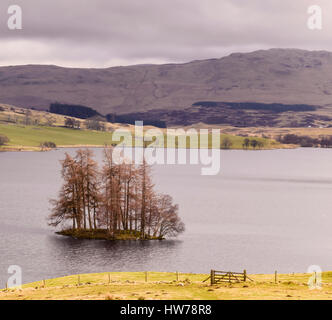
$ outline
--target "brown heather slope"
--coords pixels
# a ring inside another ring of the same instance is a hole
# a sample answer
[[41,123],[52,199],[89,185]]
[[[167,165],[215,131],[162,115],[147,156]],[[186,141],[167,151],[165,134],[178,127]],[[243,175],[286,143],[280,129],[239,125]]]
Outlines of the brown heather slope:
[[276,102],[290,104],[300,103],[325,106],[323,114],[330,113],[329,104],[332,111],[332,53],[323,51],[309,51],[294,49],[273,49],[257,51],[250,53],[235,53],[223,58],[198,61],[183,64],[143,65],[102,69],[76,69],[53,66],[32,65],[4,67],[0,67],[0,92],[1,102],[24,107],[36,107],[43,110],[48,107],[49,103],[55,101],[87,105],[104,114],[115,112],[119,114],[159,109],[178,110],[186,108],[198,100],[246,102],[250,101],[268,103]]

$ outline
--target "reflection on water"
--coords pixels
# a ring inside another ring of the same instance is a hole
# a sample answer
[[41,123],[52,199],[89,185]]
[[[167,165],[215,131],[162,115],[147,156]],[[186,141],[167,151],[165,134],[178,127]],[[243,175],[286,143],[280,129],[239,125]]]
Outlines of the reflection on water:
[[304,179],[296,178],[298,179],[290,178],[281,178],[261,177],[249,177],[241,176],[243,177],[238,177],[223,175],[223,180],[239,180],[243,181],[262,182],[271,182],[292,183],[298,183],[302,184],[306,183],[311,184],[328,184],[332,189],[332,179]]
[[[93,267],[100,271],[105,270],[111,265],[113,270],[126,270],[141,271],[145,269],[151,259],[161,264],[165,263],[165,259],[171,258],[173,254],[181,245],[181,241],[177,240],[155,241],[123,241],[119,242],[99,240],[97,241],[72,239],[65,237],[57,236],[55,237],[49,237],[49,244],[53,249],[53,253],[57,255],[58,262],[66,264],[69,261],[68,267],[87,264],[89,271]],[[75,268],[72,272],[75,272]]]
[[[249,151],[221,151],[221,173],[216,176],[201,176],[200,166],[186,165],[155,166],[153,170],[154,180],[159,191],[171,194],[180,207],[180,214],[186,225],[186,233],[176,240],[156,241],[124,241],[118,242],[77,240],[56,235],[48,225],[46,220],[50,207],[48,200],[55,197],[61,184],[59,160],[63,158],[65,151],[73,154],[74,150],[63,150],[41,153],[0,153],[0,287],[4,286],[8,277],[7,267],[14,264],[22,266],[24,282],[72,274],[111,271],[159,271],[208,272],[212,268],[239,271],[246,269],[250,272],[297,272],[306,271],[309,266],[315,264],[326,270],[331,270],[332,235],[331,231],[332,223],[332,150],[298,149],[299,150]],[[96,151],[98,161],[101,161],[102,149]]]

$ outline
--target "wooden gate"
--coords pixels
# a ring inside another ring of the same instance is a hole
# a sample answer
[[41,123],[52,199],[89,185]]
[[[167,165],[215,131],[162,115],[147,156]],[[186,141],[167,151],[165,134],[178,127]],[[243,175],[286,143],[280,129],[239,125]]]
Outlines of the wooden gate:
[[227,271],[223,271],[211,270],[210,276],[205,280],[204,281],[204,282],[210,279],[212,285],[223,282],[228,282],[230,283],[235,282],[239,283],[240,282],[246,282],[247,280],[254,281],[248,277],[245,269],[243,273],[242,273]]

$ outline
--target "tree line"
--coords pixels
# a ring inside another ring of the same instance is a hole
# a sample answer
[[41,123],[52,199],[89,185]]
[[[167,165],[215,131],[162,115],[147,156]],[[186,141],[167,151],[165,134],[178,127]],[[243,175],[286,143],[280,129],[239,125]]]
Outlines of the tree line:
[[167,128],[167,125],[165,121],[151,117],[152,116],[147,113],[142,112],[140,113],[136,113],[124,114],[118,115],[113,113],[105,115],[108,122],[113,123],[122,123],[134,125],[136,121],[144,121],[144,124],[147,125],[154,126],[160,128]]
[[[96,127],[96,123],[99,122],[99,124],[96,129],[94,127],[93,130],[97,130],[104,131],[104,126],[100,126],[100,122],[121,123],[130,124],[134,125],[135,121],[142,120],[145,124],[162,128],[166,128],[166,122],[156,118],[152,118],[148,115],[144,113],[136,113],[124,114],[120,115],[112,113],[105,116],[102,115],[94,109],[90,107],[79,105],[68,104],[58,103],[51,103],[49,107],[49,112],[52,113],[82,119],[88,119],[93,121],[99,118],[98,122],[90,122],[90,125]],[[69,121],[67,126],[72,127]],[[76,124],[76,126],[73,122],[74,127],[77,128]]]
[[96,116],[100,115],[97,111],[89,107],[84,106],[80,105],[65,104],[57,103],[51,103],[49,108],[49,112],[51,113],[63,115],[77,118],[86,119]]
[[252,147],[254,149],[258,148],[261,149],[264,147],[264,142],[260,141],[260,140],[245,138],[242,145],[243,149],[249,149],[249,147]]
[[332,146],[332,136],[323,136],[315,138],[308,136],[301,136],[293,134],[288,134],[286,135],[277,137],[277,141],[278,141],[284,144],[292,144],[299,145],[302,147],[314,147],[331,148]]
[[[250,147],[253,149],[260,149],[264,148],[265,145],[263,141],[254,139],[255,138],[249,139],[250,138],[245,138],[244,140],[243,138],[242,148],[246,150],[250,148]],[[231,149],[233,145],[233,141],[228,137],[226,137],[221,140],[220,147],[222,149]]]
[[151,169],[144,160],[141,165],[136,165],[132,162],[127,161],[121,164],[115,163],[113,156],[114,147],[105,147],[103,154],[103,165],[101,169],[93,158],[93,152],[88,149],[77,151],[73,158],[67,153],[65,159],[61,161],[63,184],[59,193],[58,199],[51,200],[53,208],[49,218],[49,224],[55,227],[61,224],[71,228],[72,232],[88,231],[96,232],[103,230],[111,237],[116,239],[119,234],[124,233],[131,234],[140,239],[161,239],[167,236],[175,236],[184,231],[184,225],[178,214],[178,206],[174,204],[171,196],[157,193],[154,189],[151,176]]
[[269,111],[277,113],[290,112],[288,111],[297,112],[301,112],[314,111],[318,108],[316,106],[304,104],[288,104],[274,103],[266,104],[268,103],[246,102],[228,102],[206,101],[200,101],[193,104],[192,106],[213,107],[222,107],[227,106],[233,109],[238,110],[256,110]]

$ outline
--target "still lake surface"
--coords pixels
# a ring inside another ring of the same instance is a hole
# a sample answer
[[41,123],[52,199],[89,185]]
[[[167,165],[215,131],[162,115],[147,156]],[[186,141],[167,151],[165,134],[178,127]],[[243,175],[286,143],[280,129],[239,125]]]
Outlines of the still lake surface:
[[[24,283],[42,279],[81,273],[123,271],[152,271],[207,272],[212,268],[239,271],[247,269],[249,273],[300,272],[306,272],[309,265],[318,265],[324,270],[332,270],[332,149],[305,149],[262,151],[221,151],[221,173],[215,176],[202,176],[200,165],[158,165],[153,168],[154,181],[158,190],[171,195],[180,208],[180,214],[186,226],[186,232],[177,239],[161,241],[127,241],[117,242],[77,240],[56,235],[46,223],[50,208],[48,200],[57,196],[61,183],[59,160],[63,159],[65,151],[73,155],[74,149],[62,149],[45,153],[24,152],[0,153],[0,287],[4,287],[9,276],[7,270],[10,265],[18,265],[22,267]],[[95,149],[96,158],[101,161],[102,149]]]

